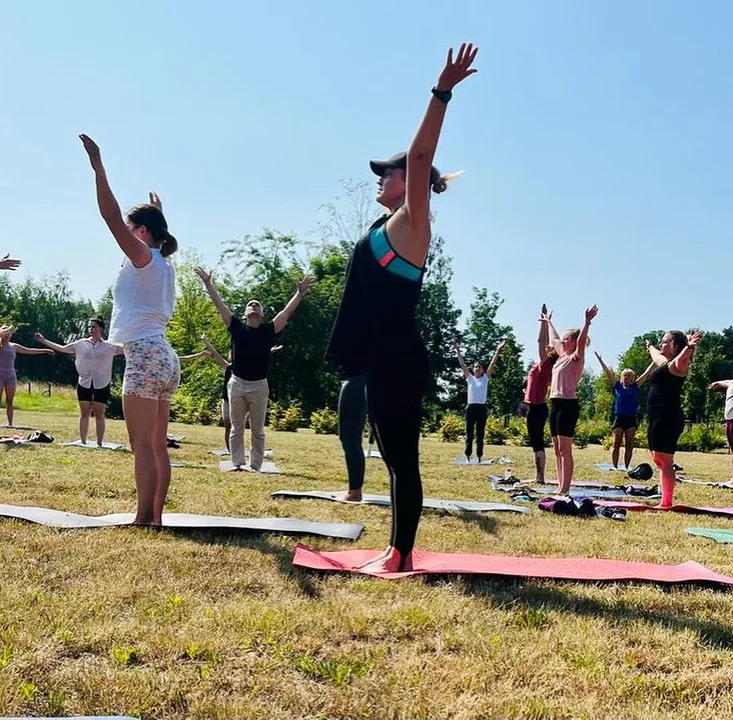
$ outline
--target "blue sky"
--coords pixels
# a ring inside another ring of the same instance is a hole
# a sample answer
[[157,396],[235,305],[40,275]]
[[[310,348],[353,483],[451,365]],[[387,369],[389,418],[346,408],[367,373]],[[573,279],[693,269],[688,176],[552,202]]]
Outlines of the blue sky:
[[318,228],[318,207],[339,192],[341,178],[370,179],[367,161],[407,147],[450,45],[469,39],[479,45],[478,74],[456,89],[435,162],[443,171],[466,170],[448,193],[435,199],[436,225],[453,258],[455,298],[467,310],[473,285],[498,291],[505,300],[499,320],[512,324],[530,354],[534,348],[537,308],[544,300],[554,309],[558,328],[579,325],[584,307],[596,301],[601,310],[592,330],[593,347],[612,360],[635,335],[653,328],[698,326],[718,330],[733,323],[727,304],[729,243],[733,221],[730,126],[733,104],[731,28],[733,5],[723,2],[590,2],[586,0],[528,1],[520,3],[332,0],[253,2],[48,2],[6,3],[0,24],[0,115],[0,210],[3,220],[1,248],[24,260],[22,274],[37,276],[67,267],[76,293],[96,300],[113,279],[121,256],[96,213],[91,172],[76,135],[86,131],[100,143],[112,186],[124,207],[143,200],[151,187],[161,193],[171,229],[183,248],[195,248],[214,263],[224,241],[268,227],[305,236]]

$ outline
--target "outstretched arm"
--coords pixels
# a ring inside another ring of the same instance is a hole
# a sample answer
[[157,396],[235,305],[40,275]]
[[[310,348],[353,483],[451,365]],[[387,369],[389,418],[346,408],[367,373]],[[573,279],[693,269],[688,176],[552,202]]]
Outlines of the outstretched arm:
[[209,356],[209,352],[205,349],[196,353],[182,356],[178,356],[180,362],[187,362]]
[[542,313],[540,320],[542,323],[547,325],[548,331],[549,344],[550,344],[558,355],[560,355],[562,351],[562,345],[560,339],[560,337],[551,320],[552,313]]
[[646,344],[647,353],[648,352],[652,362],[656,367],[660,367],[668,362],[667,358],[649,341],[647,339]]
[[230,363],[222,356],[210,341],[209,339],[202,335],[202,341],[206,347],[206,351],[209,355],[222,369],[226,370]]
[[717,390],[726,390],[733,381],[731,380],[718,380],[720,381],[715,381],[709,384],[707,389],[712,391]]
[[72,355],[76,353],[76,347],[75,343],[61,345],[48,340],[39,332],[34,333],[34,339],[41,344],[54,351],[59,353],[70,354]]
[[125,222],[116,199],[111,190],[101,158],[101,152],[96,143],[83,133],[80,138],[87,153],[92,167],[95,173],[97,197],[100,213],[121,249],[134,265],[139,268],[147,265],[151,258],[151,251],[147,244],[135,236]]
[[50,349],[40,348],[30,348],[13,342],[13,346],[18,354],[31,355],[54,355],[54,351]]
[[546,304],[543,303],[541,308],[539,332],[538,333],[538,357],[540,362],[544,362],[547,358],[547,350],[549,343],[549,328],[548,323],[543,321],[541,317],[546,316],[551,318],[552,313],[547,310]]
[[460,46],[455,61],[453,57],[453,48],[449,49],[446,63],[440,75],[423,117],[407,152],[407,161],[405,199],[405,209],[410,228],[410,239],[415,253],[410,253],[415,261],[426,256],[430,240],[430,220],[429,203],[431,187],[431,170],[445,115],[448,101],[455,86],[477,71],[472,65],[478,51],[473,45],[464,43]]
[[585,316],[585,321],[578,338],[575,353],[574,353],[577,360],[584,362],[589,329],[592,321],[598,313],[598,309],[596,305],[586,309]]
[[456,352],[461,370],[465,378],[468,378],[471,374],[465,362],[461,352],[459,343],[454,340],[453,347]]
[[683,377],[687,375],[689,364],[696,348],[703,336],[702,332],[697,331],[687,336],[688,344],[669,364],[669,369],[672,374]]
[[299,305],[302,299],[308,292],[316,280],[312,276],[307,276],[299,282],[296,291],[287,304],[275,317],[273,321],[274,325],[275,334],[279,334],[285,326]]
[[224,324],[228,327],[230,326],[233,313],[223,301],[220,295],[212,283],[212,272],[208,272],[201,267],[196,267],[194,271],[202,281],[207,292],[210,298],[216,307]]
[[651,362],[649,365],[636,381],[637,387],[641,387],[645,383],[649,376],[656,366],[654,362]]
[[486,371],[487,376],[492,377],[495,366],[503,348],[505,347],[507,340],[501,340],[497,345],[492,359]]
[[611,369],[607,367],[599,353],[595,351],[595,356],[596,356],[604,372],[612,387],[616,387],[615,386],[617,379],[614,373]]

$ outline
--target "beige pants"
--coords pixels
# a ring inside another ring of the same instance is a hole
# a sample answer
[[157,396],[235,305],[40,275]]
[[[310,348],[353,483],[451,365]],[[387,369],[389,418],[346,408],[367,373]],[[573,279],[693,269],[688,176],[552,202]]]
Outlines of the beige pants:
[[269,387],[267,379],[252,381],[246,381],[232,374],[228,384],[229,405],[231,426],[230,437],[231,463],[236,466],[242,466],[246,465],[244,442],[245,423],[248,416],[251,433],[251,449],[250,466],[257,471],[261,468],[264,456],[265,444],[265,434],[264,429],[269,393]]

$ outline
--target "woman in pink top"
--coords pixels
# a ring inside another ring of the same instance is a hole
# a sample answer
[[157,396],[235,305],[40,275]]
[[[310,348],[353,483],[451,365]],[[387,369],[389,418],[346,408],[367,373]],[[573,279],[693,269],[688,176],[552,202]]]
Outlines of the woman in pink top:
[[544,303],[541,309],[540,326],[538,341],[539,362],[532,366],[527,377],[524,402],[527,406],[526,424],[531,446],[534,453],[536,475],[535,482],[545,483],[545,469],[546,461],[544,443],[544,428],[548,417],[547,394],[551,378],[552,368],[558,356],[549,341],[550,323],[545,321],[543,317],[552,318]]
[[574,464],[572,453],[573,438],[580,411],[576,391],[584,366],[585,352],[590,324],[599,311],[596,304],[586,310],[584,328],[566,330],[559,339],[548,314],[543,316],[553,334],[552,343],[559,356],[552,370],[551,391],[550,426],[555,454],[558,482],[558,492],[563,495],[568,494],[573,474]]

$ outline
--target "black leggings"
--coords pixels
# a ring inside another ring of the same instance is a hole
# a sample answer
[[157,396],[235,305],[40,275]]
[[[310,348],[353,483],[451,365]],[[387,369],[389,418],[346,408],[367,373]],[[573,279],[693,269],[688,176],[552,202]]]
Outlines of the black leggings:
[[357,375],[346,379],[342,383],[338,403],[338,432],[344,454],[347,470],[349,489],[358,490],[362,488],[364,482],[365,462],[363,447],[363,435],[367,411],[366,388],[367,375]]
[[476,452],[479,459],[483,456],[483,450],[485,431],[487,419],[487,408],[484,402],[480,404],[468,404],[465,410],[466,432],[465,450],[464,453],[468,459],[472,454],[472,450],[475,430],[476,434]]
[[683,411],[677,408],[668,409],[655,407],[647,407],[647,433],[649,450],[673,455],[677,449],[677,445],[680,435],[684,432],[685,421]]
[[526,420],[527,429],[531,446],[534,452],[544,451],[545,446],[544,441],[544,430],[548,415],[548,407],[546,403],[529,403]]
[[[392,527],[390,545],[400,552],[402,564],[413,547],[422,509],[423,496],[419,465],[419,445],[421,426],[422,399],[430,374],[427,350],[419,348],[409,355],[402,355],[397,358],[383,358],[369,371],[367,383],[368,406],[380,452],[389,472],[392,513]],[[409,374],[405,374],[405,368],[409,368]]]

